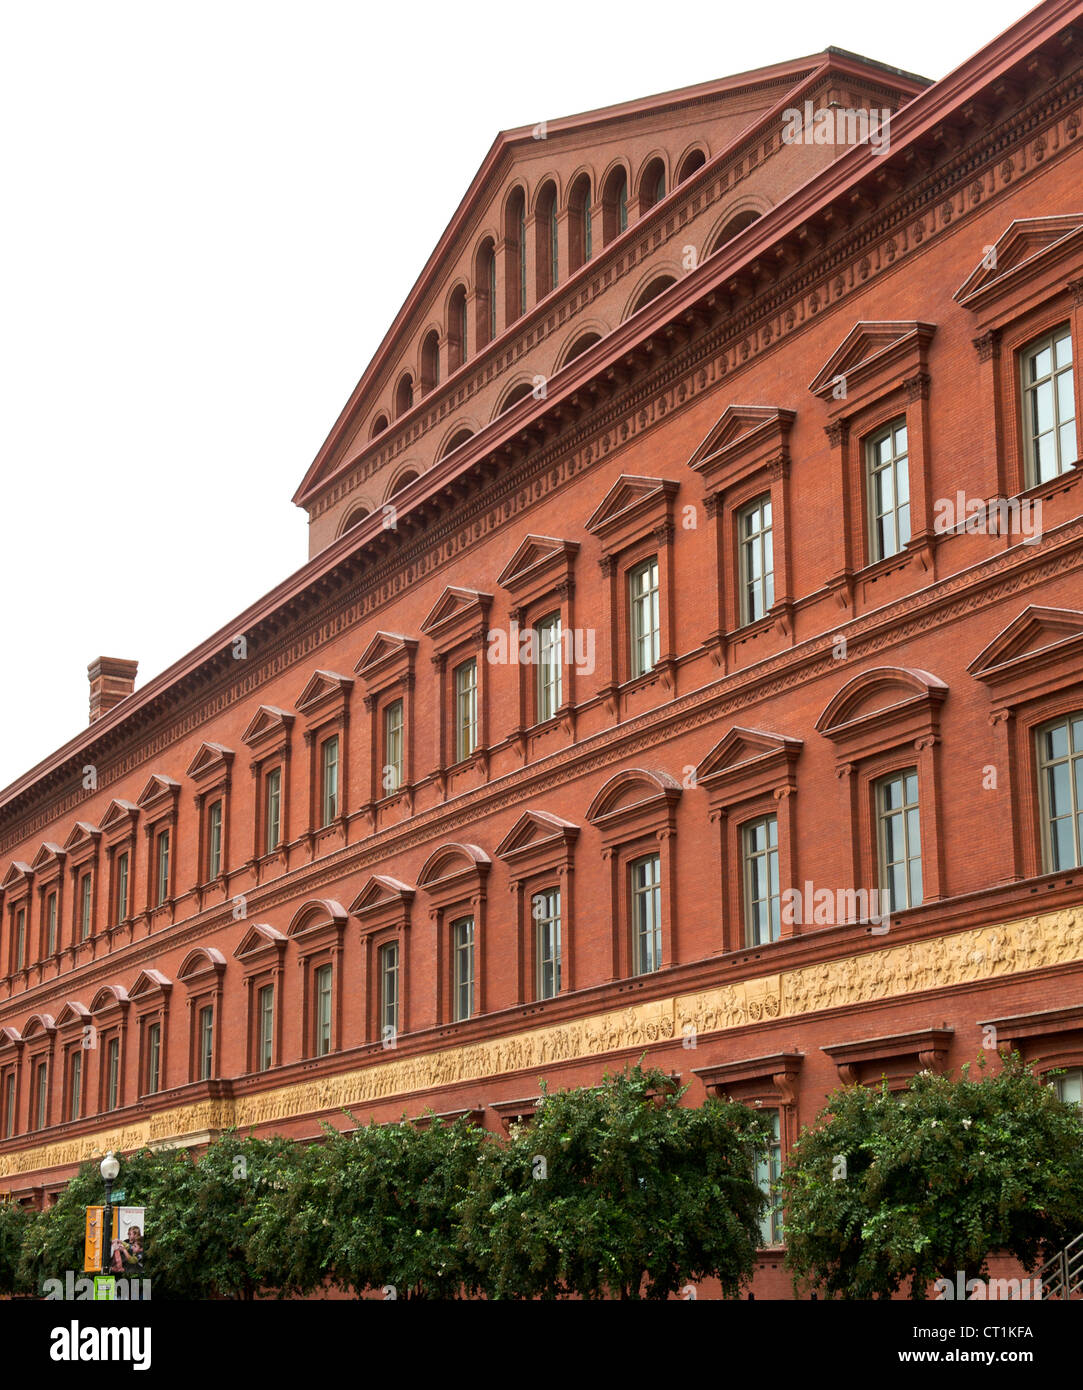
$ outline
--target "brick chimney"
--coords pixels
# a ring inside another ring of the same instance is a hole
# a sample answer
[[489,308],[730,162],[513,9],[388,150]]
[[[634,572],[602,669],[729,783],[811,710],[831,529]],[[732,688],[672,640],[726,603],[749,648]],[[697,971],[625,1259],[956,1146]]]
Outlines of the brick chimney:
[[133,692],[139,662],[100,656],[87,667],[90,686],[89,721],[91,725],[108,713],[121,701]]

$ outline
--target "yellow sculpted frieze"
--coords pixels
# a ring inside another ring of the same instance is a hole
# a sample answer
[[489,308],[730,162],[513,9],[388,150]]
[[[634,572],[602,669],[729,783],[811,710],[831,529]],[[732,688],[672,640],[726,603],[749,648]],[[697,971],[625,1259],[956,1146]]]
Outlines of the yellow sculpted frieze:
[[236,1099],[207,1101],[159,1113],[120,1129],[0,1156],[0,1178],[78,1163],[111,1149],[125,1151],[209,1130],[271,1124],[299,1116],[345,1108],[359,1108],[383,1100],[522,1071],[534,1072],[567,1061],[642,1048],[671,1039],[703,1034],[1030,971],[1083,959],[1083,907],[901,945],[885,945],[877,950],[693,993],[634,1005],[590,1017],[431,1053],[376,1062],[357,1070]]

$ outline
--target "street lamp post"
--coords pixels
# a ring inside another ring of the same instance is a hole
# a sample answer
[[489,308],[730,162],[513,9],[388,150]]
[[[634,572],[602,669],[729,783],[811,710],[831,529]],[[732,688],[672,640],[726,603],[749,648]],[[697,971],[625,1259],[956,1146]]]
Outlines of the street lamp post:
[[105,1203],[103,1217],[102,1250],[103,1274],[108,1275],[110,1271],[111,1257],[112,1208],[111,1201],[113,1184],[119,1174],[120,1164],[111,1150],[100,1163],[100,1171],[105,1187]]

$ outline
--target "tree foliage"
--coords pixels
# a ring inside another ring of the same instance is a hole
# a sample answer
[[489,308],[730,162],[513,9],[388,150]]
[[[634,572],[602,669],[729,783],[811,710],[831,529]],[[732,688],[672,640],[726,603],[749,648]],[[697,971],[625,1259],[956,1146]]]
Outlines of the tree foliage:
[[998,1074],[972,1076],[966,1065],[959,1080],[922,1071],[902,1094],[856,1086],[834,1093],[813,1129],[806,1131],[791,1152],[782,1180],[786,1206],[787,1262],[798,1284],[812,1285],[833,1296],[856,1298],[889,1297],[909,1281],[911,1297],[921,1299],[935,1279],[987,1276],[989,1254],[1003,1251],[1029,1269],[1083,1228],[1083,1119],[1078,1108],[1059,1100],[1055,1092],[1013,1053]]
[[765,1141],[765,1122],[748,1108],[711,1099],[699,1108],[685,1108],[668,1075],[636,1066],[593,1087],[543,1094],[533,1123],[513,1133],[510,1144],[487,1149],[475,1188],[464,1207],[464,1238],[483,1274],[485,1291],[494,1298],[666,1298],[690,1282],[714,1276],[731,1296],[752,1273],[764,1199],[754,1180],[756,1154]]

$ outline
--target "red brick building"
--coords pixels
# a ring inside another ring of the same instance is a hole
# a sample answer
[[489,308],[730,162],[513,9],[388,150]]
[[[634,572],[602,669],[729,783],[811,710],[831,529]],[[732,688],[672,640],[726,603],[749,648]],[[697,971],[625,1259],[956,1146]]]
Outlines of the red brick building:
[[[838,1084],[960,1066],[994,1041],[1068,1072],[1059,1085],[1078,1096],[1083,1060],[1083,492],[1078,445],[1083,329],[1083,4],[1049,0],[936,85],[839,50],[499,137],[293,500],[310,514],[309,563],[138,694],[130,661],[92,664],[90,727],[0,795],[0,1189],[46,1203],[85,1158],[150,1142],[196,1144],[233,1123],[307,1138],[327,1119],[469,1112],[494,1129],[531,1110],[542,1075],[554,1086],[585,1083],[644,1055],[689,1083],[688,1104],[723,1093],[776,1112],[779,1159]],[[768,1226],[757,1291],[787,1294],[776,1227]]]

